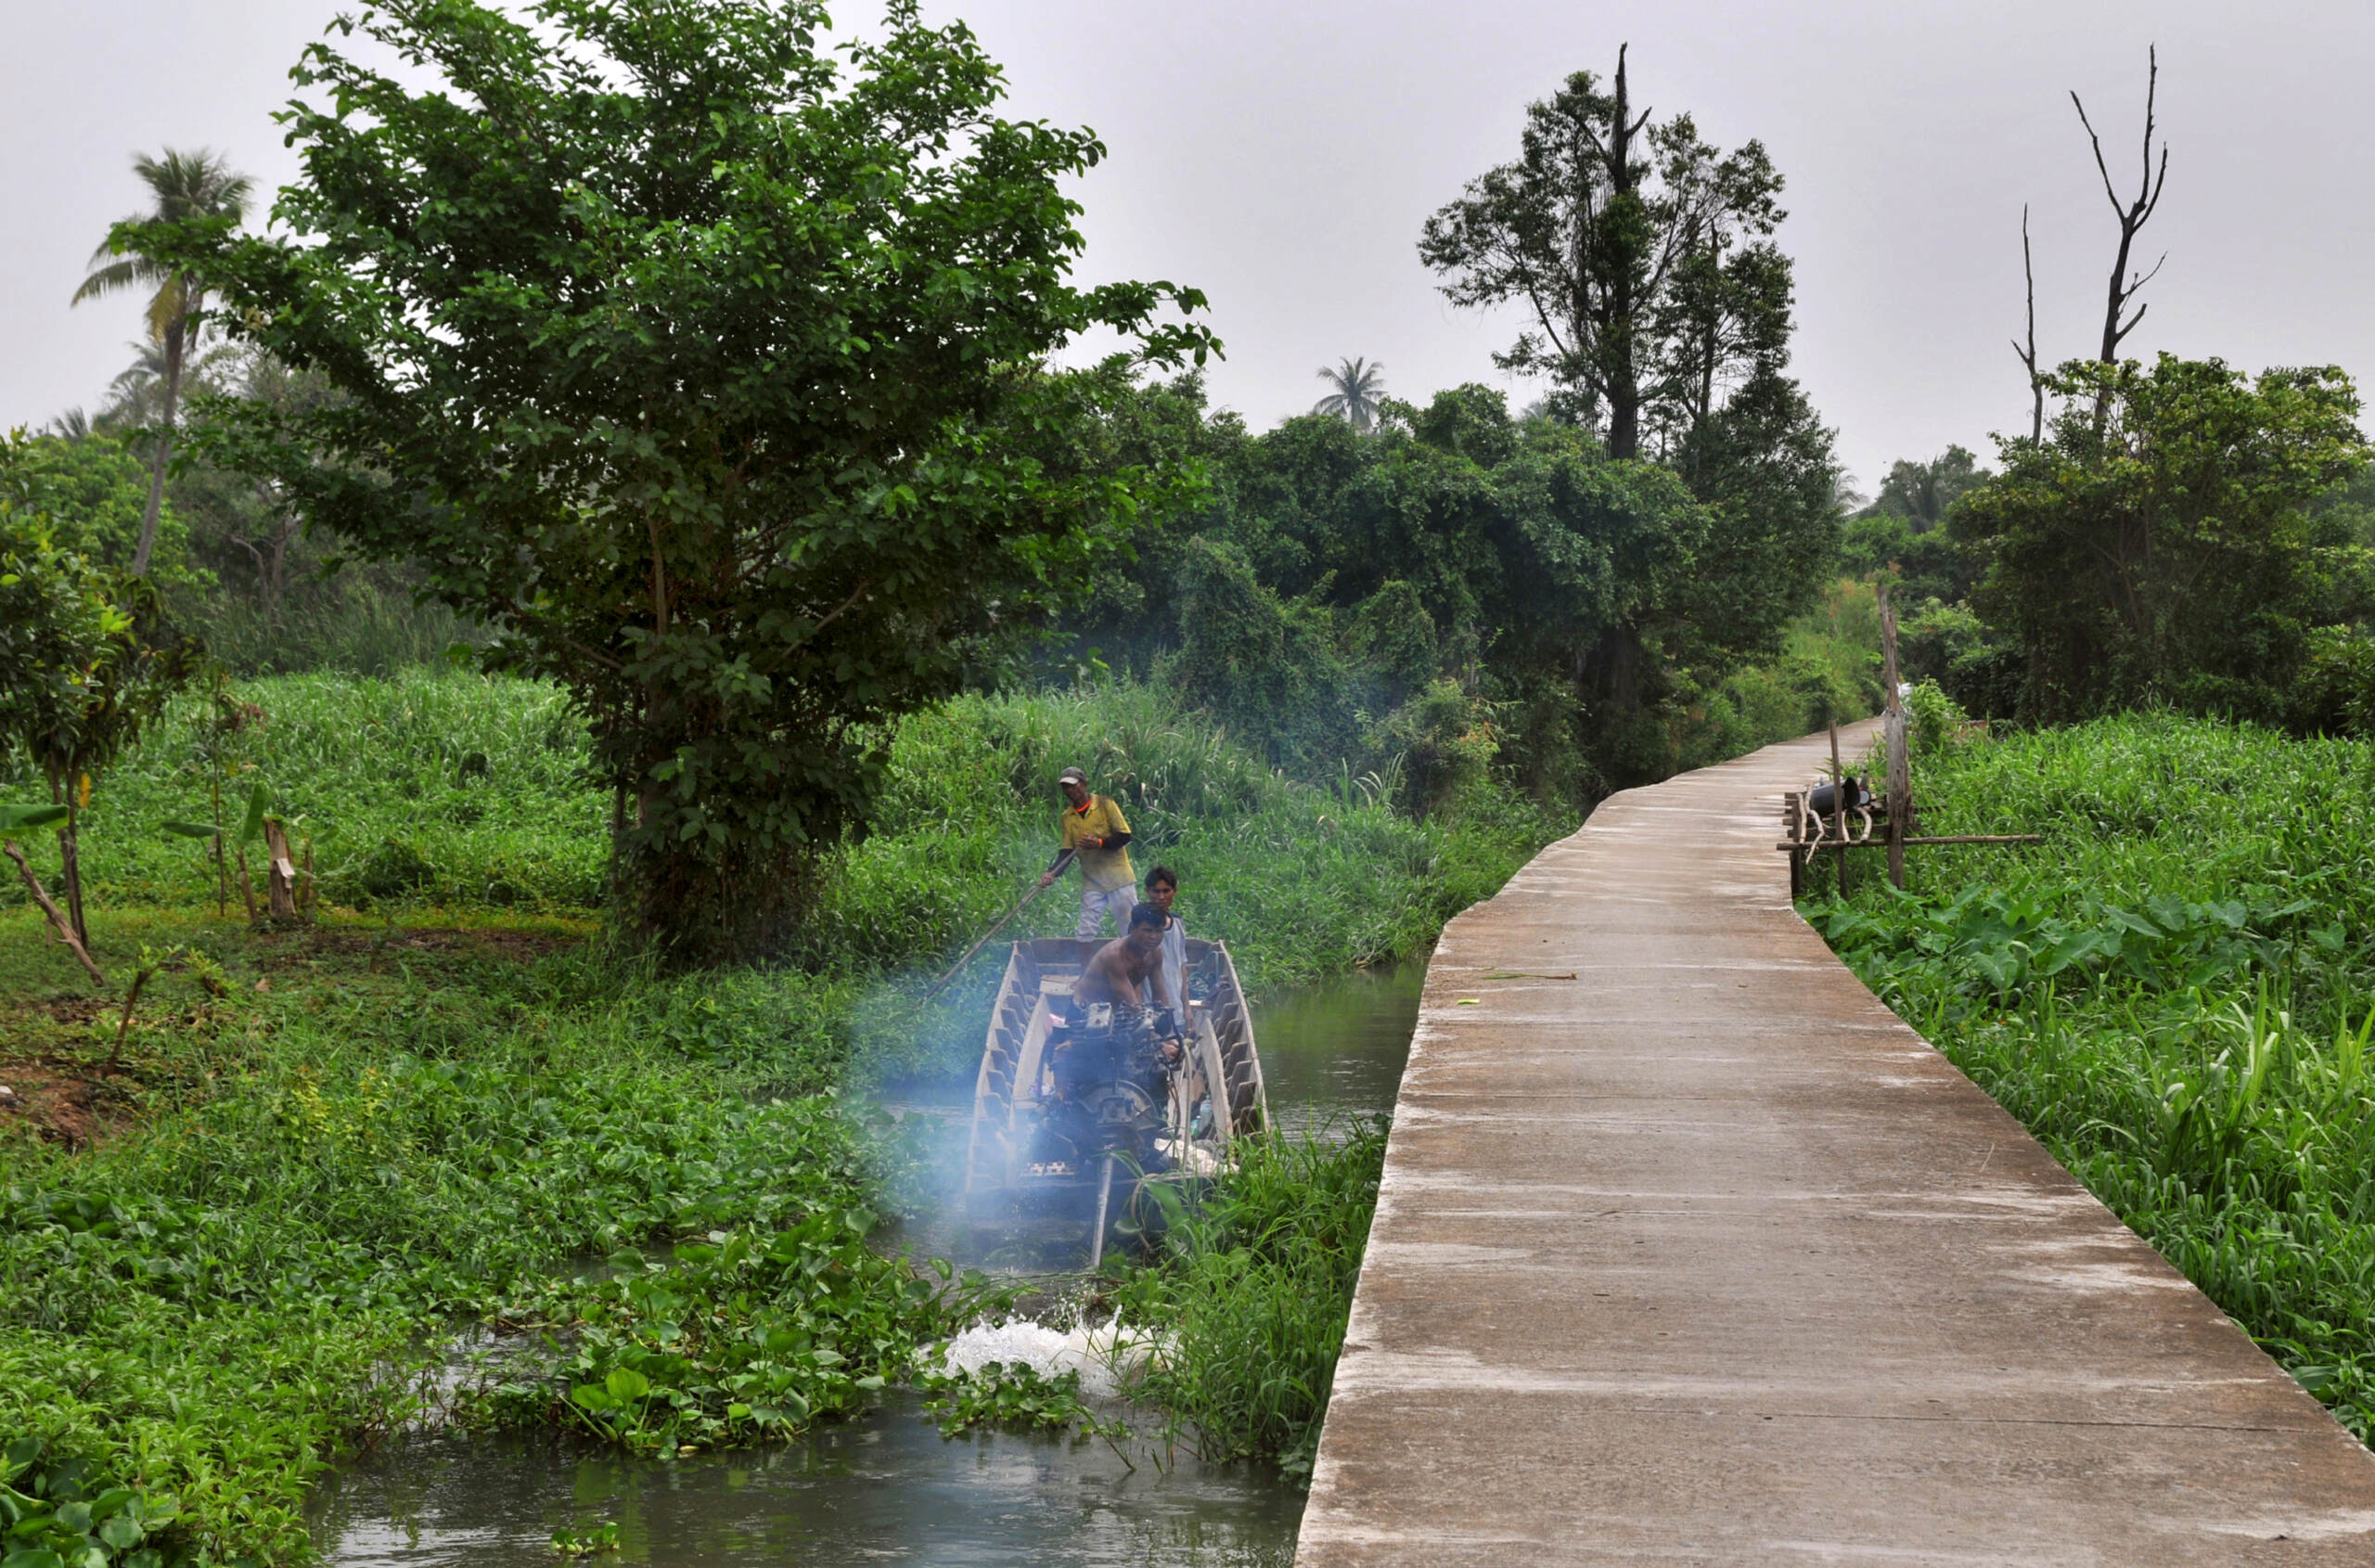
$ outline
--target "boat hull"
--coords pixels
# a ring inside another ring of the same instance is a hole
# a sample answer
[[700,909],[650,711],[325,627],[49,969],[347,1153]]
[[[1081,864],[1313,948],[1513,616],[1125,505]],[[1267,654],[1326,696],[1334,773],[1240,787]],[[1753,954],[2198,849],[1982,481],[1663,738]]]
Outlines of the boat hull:
[[[1045,937],[1015,943],[992,1010],[977,1080],[966,1171],[967,1208],[978,1220],[1009,1216],[1019,1210],[1065,1209],[1098,1193],[1105,1177],[1102,1160],[1046,1159],[1046,1124],[1058,1109],[1049,1053],[1069,1014],[1072,987],[1102,942]],[[1174,1176],[1214,1176],[1226,1163],[1231,1142],[1267,1126],[1266,1099],[1246,998],[1225,943],[1190,939],[1187,944],[1188,1007],[1186,1060],[1161,1085],[1159,1147]]]

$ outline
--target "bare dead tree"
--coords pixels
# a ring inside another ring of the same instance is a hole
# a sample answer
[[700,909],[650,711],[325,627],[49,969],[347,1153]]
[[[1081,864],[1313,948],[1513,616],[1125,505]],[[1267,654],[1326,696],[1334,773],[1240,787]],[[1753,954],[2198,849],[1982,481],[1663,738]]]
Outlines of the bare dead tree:
[[2017,339],[2011,344],[2026,370],[2033,398],[2032,441],[2041,441],[2044,401],[2044,388],[2038,366],[2036,347],[2034,274],[2029,230],[2029,208],[2024,203],[2022,227],[2027,310],[2025,344]]
[[2117,365],[2120,343],[2143,317],[2147,307],[2141,304],[2123,322],[2122,317],[2134,295],[2160,271],[2165,253],[2150,271],[2137,276],[2129,271],[2133,241],[2157,207],[2167,173],[2168,148],[2163,142],[2156,169],[2154,156],[2157,49],[2149,50],[2148,98],[2144,127],[2141,182],[2136,197],[2125,205],[2113,186],[2100,142],[2074,89],[2070,96],[2089,137],[2105,191],[2119,224],[2120,235],[2114,263],[2110,276],[2106,319],[2099,357],[2105,365]]

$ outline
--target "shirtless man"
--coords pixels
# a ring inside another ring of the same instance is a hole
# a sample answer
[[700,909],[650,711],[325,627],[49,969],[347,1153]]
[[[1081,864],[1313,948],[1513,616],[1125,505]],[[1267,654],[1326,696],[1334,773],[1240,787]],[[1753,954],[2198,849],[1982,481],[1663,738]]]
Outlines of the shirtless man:
[[[1173,1002],[1162,972],[1162,937],[1165,918],[1152,904],[1135,906],[1126,934],[1104,945],[1084,969],[1072,995],[1072,1031],[1054,1047],[1052,1066],[1059,1105],[1052,1110],[1046,1128],[1048,1135],[1084,1155],[1104,1151],[1101,1141],[1112,1137],[1110,1128],[1100,1128],[1083,1108],[1082,1095],[1091,1085],[1116,1080],[1133,1081],[1154,1101],[1161,1100],[1162,1074],[1181,1058],[1176,1023],[1166,1017]],[[1149,1033],[1134,1015],[1148,1005],[1149,996],[1159,1011],[1151,1035],[1161,1039],[1160,1054],[1145,1050]],[[1091,1009],[1100,1004],[1114,1009],[1110,1023],[1088,1027]]]
[[1085,968],[1072,994],[1075,1005],[1084,1009],[1098,1003],[1134,1009],[1149,1005],[1172,1010],[1177,1006],[1163,973],[1162,956],[1165,913],[1150,903],[1133,907],[1126,935],[1105,944]]

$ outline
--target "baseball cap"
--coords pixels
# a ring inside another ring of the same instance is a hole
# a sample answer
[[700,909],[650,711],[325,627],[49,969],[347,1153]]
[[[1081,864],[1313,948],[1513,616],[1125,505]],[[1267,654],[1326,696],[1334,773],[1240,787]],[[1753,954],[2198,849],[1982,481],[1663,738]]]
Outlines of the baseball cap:
[[1058,783],[1075,783],[1085,784],[1087,780],[1086,775],[1077,767],[1067,767],[1059,774]]

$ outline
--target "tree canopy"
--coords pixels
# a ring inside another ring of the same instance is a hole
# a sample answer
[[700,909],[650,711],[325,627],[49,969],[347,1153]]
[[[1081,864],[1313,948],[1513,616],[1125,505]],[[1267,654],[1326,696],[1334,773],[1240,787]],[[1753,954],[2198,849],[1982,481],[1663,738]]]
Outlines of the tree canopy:
[[1950,514],[1949,528],[1988,564],[1971,608],[2018,647],[2025,675],[2019,704],[2023,716],[2053,723],[2148,700],[2278,723],[2289,716],[2320,629],[2341,632],[2366,610],[2367,560],[2347,510],[2314,504],[2365,466],[2369,451],[2356,424],[2360,401],[2347,376],[2333,368],[2273,369],[2251,379],[2216,360],[2188,361],[2164,353],[2150,366],[2072,361],[2046,382],[2061,405],[2043,442],[2003,441],[2001,478],[1974,491]]
[[1860,516],[1894,516],[1906,520],[1913,533],[1927,533],[1940,526],[1958,499],[1993,477],[1971,452],[1958,444],[1949,444],[1944,453],[1927,461],[1900,459],[1892,465],[1872,504]]
[[1277,763],[1313,777],[1404,756],[1413,790],[1474,762],[1486,736],[1500,765],[1529,789],[1575,801],[1669,770],[1682,755],[1688,692],[1778,649],[1782,628],[1829,567],[1836,533],[1829,443],[1792,384],[1781,379],[1741,395],[1701,432],[1703,496],[1671,465],[1611,458],[1592,434],[1553,418],[1511,417],[1500,392],[1473,384],[1441,392],[1423,405],[1385,399],[1377,428],[1365,435],[1334,416],[1307,415],[1254,436],[1229,414],[1203,415],[1201,388],[1188,380],[1141,388],[1123,430],[1132,448],[1201,466],[1210,478],[1205,498],[1142,534],[1096,601],[1067,620],[1075,657],[1095,653],[1179,682],[1244,732],[1265,739]]
[[1002,76],[961,23],[932,29],[898,0],[879,40],[826,48],[824,11],[810,0],[690,0],[662,8],[544,0],[517,19],[469,0],[391,0],[343,24],[413,63],[400,80],[327,41],[307,51],[285,121],[303,171],[278,197],[276,237],[234,237],[222,225],[132,225],[119,237],[221,289],[230,326],[338,394],[304,406],[220,408],[206,435],[212,459],[272,477],[311,519],[370,559],[419,561],[431,596],[496,629],[495,660],[565,683],[591,720],[599,769],[623,798],[618,847],[641,928],[683,952],[746,949],[777,921],[811,853],[864,821],[874,769],[867,726],[941,696],[1085,582],[1141,510],[1169,504],[1182,474],[1076,465],[1069,427],[1094,411],[1105,381],[1051,374],[1046,356],[1090,328],[1112,328],[1153,362],[1201,361],[1213,340],[1185,319],[1201,296],[1166,283],[1070,284],[1082,239],[1059,182],[1103,158],[1093,134],[999,118]]
[[1549,378],[1568,416],[1603,431],[1612,456],[1635,457],[1647,438],[1673,447],[1715,411],[1722,392],[1785,362],[1793,288],[1791,263],[1768,238],[1785,216],[1778,202],[1783,181],[1761,144],[1752,140],[1727,154],[1702,139],[1688,113],[1655,122],[1647,109],[1635,114],[1624,50],[1610,83],[1586,71],[1573,73],[1551,98],[1530,105],[1518,160],[1483,174],[1424,225],[1420,259],[1447,278],[1442,292],[1465,308],[1521,304],[1532,322],[1496,365]]

